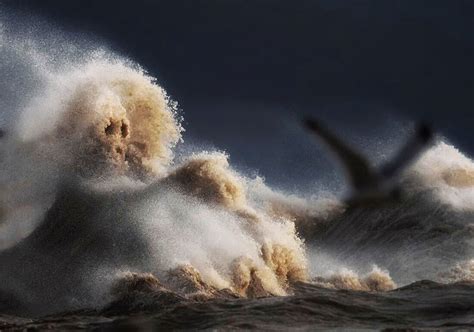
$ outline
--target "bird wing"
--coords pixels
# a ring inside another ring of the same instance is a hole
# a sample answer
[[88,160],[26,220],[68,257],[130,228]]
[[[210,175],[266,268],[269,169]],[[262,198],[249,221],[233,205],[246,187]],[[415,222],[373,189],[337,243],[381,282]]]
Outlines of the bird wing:
[[398,175],[411,164],[412,164],[423,151],[429,147],[433,139],[433,134],[431,129],[427,126],[423,124],[419,124],[416,128],[415,134],[411,137],[399,151],[394,158],[382,166],[380,170],[381,175],[386,178],[392,178]]
[[350,181],[354,189],[358,191],[375,185],[378,181],[378,177],[376,173],[365,158],[358,153],[354,151],[326,128],[317,121],[313,119],[307,118],[305,122],[306,127],[324,141],[336,155],[340,160],[345,168]]

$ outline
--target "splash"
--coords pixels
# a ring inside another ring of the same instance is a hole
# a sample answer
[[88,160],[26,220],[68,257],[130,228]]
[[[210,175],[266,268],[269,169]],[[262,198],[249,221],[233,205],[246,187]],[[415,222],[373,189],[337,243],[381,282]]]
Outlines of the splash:
[[437,199],[451,208],[468,211],[473,210],[474,204],[474,162],[453,146],[441,140],[437,145],[427,151],[411,169],[407,175],[407,181],[415,183],[412,185],[408,184],[412,192],[420,192],[415,186],[420,186],[425,190],[428,188],[433,190]]
[[115,296],[119,297],[134,292],[139,292],[148,293],[156,291],[166,291],[165,287],[161,283],[153,274],[149,273],[141,273],[125,272],[120,276],[114,284],[111,289],[111,293]]
[[362,277],[361,277],[356,273],[348,269],[345,269],[326,278],[320,277],[315,279],[316,284],[325,287],[330,288],[350,290],[363,291],[380,292],[389,291],[395,289],[397,286],[388,273],[388,272],[382,270],[375,265],[370,273]]
[[471,259],[466,261],[460,262],[448,270],[439,274],[439,280],[443,282],[450,283],[465,282],[470,283],[474,283],[474,260]]
[[474,169],[468,169],[460,168],[458,169],[451,169],[443,173],[442,177],[445,182],[452,187],[456,187],[460,188],[465,187],[474,187]]
[[[229,283],[233,284],[232,288],[237,294],[253,297],[263,294],[283,295],[291,283],[308,280],[307,265],[302,241],[298,238],[293,223],[283,216],[270,216],[265,209],[259,209],[250,204],[248,196],[248,185],[243,177],[234,172],[230,167],[226,155],[219,153],[194,155],[166,178],[177,184],[181,191],[198,198],[206,203],[226,209],[240,219],[244,220],[243,229],[257,244],[260,249],[258,257],[265,264],[260,267],[249,257],[238,257],[231,263],[232,275]],[[273,238],[271,232],[277,232]],[[280,231],[277,229],[283,226]]]
[[0,146],[0,160],[2,171],[0,175],[0,211],[0,248],[6,248],[28,235],[38,224],[54,202],[58,186],[65,181],[74,181],[77,177],[94,180],[122,176],[148,181],[163,174],[173,158],[173,148],[181,138],[182,129],[176,103],[171,100],[160,86],[137,65],[100,50],[72,50],[74,57],[66,52],[60,57],[52,56],[25,37],[25,41],[12,40],[8,43],[0,45],[0,53],[16,66],[19,75],[11,83],[13,89],[17,88],[18,94],[12,95],[10,99],[21,99],[17,102],[7,101],[14,108],[5,110],[6,123],[2,126],[6,133]]
[[[64,160],[67,155],[68,166],[76,173],[84,177],[99,177],[105,175],[124,175],[141,178],[162,174],[173,159],[172,149],[180,139],[182,129],[176,116],[176,104],[170,100],[163,89],[154,83],[153,79],[140,70],[131,68],[120,62],[107,62],[103,60],[98,60],[87,63],[76,70],[56,75],[61,75],[60,85],[51,84],[43,97],[37,97],[29,108],[38,112],[36,105],[47,105],[55,116],[53,120],[54,127],[47,132],[43,132],[41,139],[50,146],[57,146],[55,153]],[[32,125],[35,118],[30,112],[25,112],[20,130],[24,134]]]
[[215,154],[204,153],[202,154],[194,155],[186,161],[184,165],[180,167],[170,175],[170,179],[181,186],[183,190],[192,195],[209,202],[221,205],[231,210],[236,211],[244,209],[247,204],[243,182],[236,173],[229,169],[228,157],[224,154],[214,153]]
[[[8,283],[8,292],[34,294],[33,312],[51,301],[47,299],[53,287],[56,307],[71,306],[68,299],[79,297],[87,305],[98,303],[97,296],[113,298],[113,306],[140,303],[144,295],[150,305],[159,297],[160,301],[205,301],[214,298],[285,296],[293,293],[294,285],[304,281],[330,288],[382,293],[398,287],[400,275],[409,268],[411,274],[420,273],[407,261],[398,264],[397,260],[412,258],[415,263],[423,250],[412,250],[410,255],[385,253],[383,245],[409,238],[401,232],[405,229],[395,224],[410,214],[405,204],[423,190],[435,193],[442,200],[448,190],[470,190],[469,176],[472,162],[458,154],[451,158],[459,162],[429,168],[437,157],[436,149],[453,149],[441,144],[428,151],[403,179],[403,184],[409,190],[408,201],[395,208],[377,209],[376,211],[347,211],[343,204],[333,197],[311,198],[311,200],[271,190],[261,178],[249,178],[231,168],[228,155],[219,152],[203,152],[181,157],[181,163],[173,160],[173,147],[180,141],[183,129],[175,104],[155,81],[140,69],[124,62],[96,59],[51,76],[56,79],[45,86],[44,94],[34,98],[29,107],[25,109],[18,127],[16,149],[23,158],[11,159],[12,167],[32,154],[55,176],[57,186],[51,187],[53,202],[49,206],[45,222],[32,235],[0,256],[11,271],[20,269],[16,257],[32,257],[28,269],[37,274],[34,282],[27,275],[20,277],[20,291],[17,281]],[[343,263],[340,272],[325,277],[310,276],[306,241],[319,246],[315,251],[344,249],[354,253],[363,248],[372,254],[368,255],[364,251],[354,261]],[[91,270],[100,275],[104,266],[112,277],[92,279],[72,291],[66,280],[82,280]],[[50,257],[51,261],[71,261],[66,272],[53,265],[43,272],[34,257]],[[363,266],[375,263],[389,267],[390,273],[376,267],[362,276],[343,266]],[[42,125],[32,111],[37,104],[39,112],[50,112],[47,123]],[[412,208],[423,215],[422,207],[432,210],[432,197]],[[6,213],[19,207],[4,199]],[[439,224],[426,226],[429,238]],[[4,188],[13,188],[18,182],[5,180]],[[7,272],[0,273],[0,278],[10,279]],[[50,288],[38,289],[37,284],[49,285]],[[363,218],[364,222],[354,222],[350,218]],[[37,121],[41,130],[31,130]],[[374,238],[381,241],[369,247]],[[58,191],[66,185],[68,192]],[[415,237],[411,246],[419,243]],[[355,241],[356,249],[349,247]],[[116,275],[116,271],[129,271]],[[38,185],[34,182],[25,188]]]
[[[204,151],[174,160],[175,147],[182,139],[183,128],[177,106],[151,76],[135,64],[111,54],[91,52],[86,56],[67,60],[60,66],[53,65],[37,54],[31,64],[41,63],[35,88],[17,107],[16,126],[11,128],[1,152],[6,156],[2,161],[0,208],[0,263],[0,294],[11,294],[18,299],[25,312],[37,314],[55,310],[74,309],[103,304],[102,299],[112,296],[112,302],[106,310],[135,303],[137,311],[162,303],[176,303],[184,300],[201,301],[216,298],[254,298],[291,295],[298,283],[312,283],[330,288],[374,292],[390,291],[399,285],[425,278],[451,281],[472,280],[472,262],[453,264],[473,257],[471,213],[474,201],[474,163],[449,144],[441,142],[423,155],[400,180],[407,194],[399,205],[366,209],[348,209],[335,197],[299,197],[269,188],[261,178],[250,178],[233,169],[226,153]],[[20,236],[12,236],[11,227],[29,219],[36,220],[19,231]],[[339,272],[327,275],[335,266],[323,266],[322,255],[330,256]],[[357,274],[375,263],[391,272],[375,267],[366,274]],[[446,267],[448,272],[440,276],[437,271]],[[307,259],[313,252],[318,254],[314,260]]]

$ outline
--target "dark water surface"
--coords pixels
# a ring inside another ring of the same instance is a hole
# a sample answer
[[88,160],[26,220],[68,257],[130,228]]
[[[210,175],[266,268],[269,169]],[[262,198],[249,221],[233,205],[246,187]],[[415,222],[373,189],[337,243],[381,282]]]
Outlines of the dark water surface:
[[387,293],[372,293],[353,291],[324,289],[310,284],[296,284],[293,296],[264,298],[250,300],[244,299],[217,299],[199,302],[175,298],[171,295],[156,293],[141,294],[125,303],[113,303],[101,311],[85,310],[31,319],[11,316],[0,316],[0,327],[7,330],[42,329],[99,329],[110,330],[131,328],[140,330],[159,329],[253,329],[276,330],[298,329],[303,330],[319,328],[329,329],[405,329],[409,328],[424,329],[474,330],[474,284],[463,283],[447,285],[426,281],[421,281]]

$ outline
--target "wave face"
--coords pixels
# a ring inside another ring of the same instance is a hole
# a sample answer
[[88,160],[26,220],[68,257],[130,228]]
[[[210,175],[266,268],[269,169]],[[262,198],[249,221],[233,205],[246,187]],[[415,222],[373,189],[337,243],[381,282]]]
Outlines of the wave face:
[[34,87],[26,86],[25,101],[8,103],[16,106],[12,122],[4,121],[7,135],[1,140],[0,253],[0,311],[9,314],[38,315],[89,308],[105,313],[144,310],[149,307],[227,299],[297,296],[302,287],[351,290],[374,293],[385,292],[424,279],[445,283],[473,282],[474,250],[474,162],[447,143],[440,141],[423,155],[403,176],[401,183],[405,194],[400,202],[390,205],[349,208],[334,197],[305,198],[272,189],[260,178],[249,177],[232,169],[226,154],[218,151],[203,151],[174,159],[175,146],[182,141],[182,120],[177,106],[155,80],[137,65],[104,51],[93,51],[59,64],[46,60],[50,55],[39,50],[28,51],[14,43],[3,43],[1,51],[11,59],[27,54],[19,69],[34,72]]

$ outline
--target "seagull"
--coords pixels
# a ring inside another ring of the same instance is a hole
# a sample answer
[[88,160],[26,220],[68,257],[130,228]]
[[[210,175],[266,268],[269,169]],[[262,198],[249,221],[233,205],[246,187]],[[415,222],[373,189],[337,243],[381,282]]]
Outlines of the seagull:
[[346,201],[348,206],[355,206],[381,204],[387,202],[400,201],[402,192],[399,182],[400,175],[403,171],[414,162],[421,153],[430,146],[433,139],[433,134],[430,128],[422,123],[417,125],[413,136],[409,138],[405,144],[391,160],[378,168],[374,168],[366,158],[351,148],[341,140],[321,123],[308,117],[304,122],[305,126],[314,134],[327,144],[335,155],[342,163],[345,169],[352,189],[352,193]]

